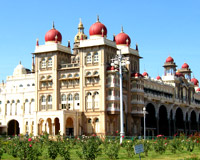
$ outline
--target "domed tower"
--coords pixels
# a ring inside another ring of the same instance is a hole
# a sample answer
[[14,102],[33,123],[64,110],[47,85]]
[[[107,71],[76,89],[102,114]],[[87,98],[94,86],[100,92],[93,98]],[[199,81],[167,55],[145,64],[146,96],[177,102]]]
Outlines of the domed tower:
[[78,33],[76,35],[74,39],[74,44],[80,43],[80,40],[84,40],[87,39],[87,35],[84,34],[84,27],[82,22],[80,18],[80,21],[78,27]]
[[78,50],[75,48],[79,47],[80,43],[80,40],[84,40],[87,39],[87,36],[88,35],[84,34],[84,27],[82,22],[80,18],[80,21],[78,27],[78,33],[75,35],[74,40],[74,45],[73,54],[76,55],[78,54]]
[[191,69],[190,69],[188,64],[186,63],[184,63],[181,68],[180,70],[179,68],[179,72],[183,74],[184,75],[186,79],[191,80],[191,73],[192,73]]
[[164,67],[165,71],[164,69],[164,76],[166,76],[175,75],[176,71],[176,67],[177,67],[175,63],[173,58],[170,56],[166,59],[166,60],[163,67]]

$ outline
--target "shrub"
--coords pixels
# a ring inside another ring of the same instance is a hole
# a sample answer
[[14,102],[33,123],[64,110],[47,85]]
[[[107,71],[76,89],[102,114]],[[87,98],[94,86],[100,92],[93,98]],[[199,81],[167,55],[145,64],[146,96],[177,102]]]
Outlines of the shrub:
[[78,151],[76,152],[80,159],[91,160],[95,160],[101,153],[101,148],[99,146],[101,145],[101,141],[98,137],[94,136],[93,136],[89,138],[85,138],[82,140],[80,146],[81,144],[81,151]]
[[48,144],[47,151],[48,157],[52,159],[56,159],[57,156],[59,151],[57,142],[55,141],[49,141]]
[[63,156],[64,160],[70,160],[70,151],[69,153],[70,149],[70,147],[71,146],[67,145],[67,143],[61,141],[58,143],[59,153],[61,156],[62,158]]
[[104,142],[104,151],[108,158],[112,160],[117,159],[118,159],[119,149],[120,151],[120,146],[119,141],[115,140],[117,139],[113,140],[109,140],[107,138]]
[[154,143],[154,148],[155,152],[160,153],[158,154],[162,154],[166,151],[167,147],[167,140],[163,138],[163,135],[159,135],[158,134],[157,139]]

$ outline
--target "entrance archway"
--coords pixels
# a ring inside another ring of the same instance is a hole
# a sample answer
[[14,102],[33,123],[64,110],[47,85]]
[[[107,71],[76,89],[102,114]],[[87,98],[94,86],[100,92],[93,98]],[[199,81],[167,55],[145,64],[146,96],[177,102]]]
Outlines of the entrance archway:
[[155,112],[155,108],[153,104],[149,103],[146,107],[147,114],[146,117],[145,121],[146,123],[146,133],[147,131],[146,135],[149,136],[153,136],[157,134],[156,131],[156,123],[157,125],[156,121]]
[[12,120],[8,122],[8,133],[7,131],[8,135],[18,135],[20,133],[19,122],[16,120]]
[[191,119],[190,117],[191,121],[191,129],[192,133],[196,132],[197,130],[197,125],[196,118],[196,114],[194,110],[191,112]]
[[176,111],[176,129],[178,133],[183,132],[184,132],[184,124],[183,117],[183,113],[181,108],[178,108]]
[[163,104],[159,109],[159,134],[166,135],[164,136],[169,136],[169,126],[168,128],[169,124],[168,126],[167,110],[166,108]]
[[67,117],[66,124],[66,135],[69,136],[74,136],[74,130],[73,119],[69,117],[68,119]]
[[59,134],[60,126],[59,118],[55,118],[54,122],[55,124],[55,135],[58,135]]

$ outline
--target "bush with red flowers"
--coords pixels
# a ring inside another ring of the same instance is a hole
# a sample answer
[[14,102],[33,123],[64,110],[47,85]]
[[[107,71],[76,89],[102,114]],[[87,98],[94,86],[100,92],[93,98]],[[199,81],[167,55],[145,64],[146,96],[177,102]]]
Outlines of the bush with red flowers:
[[155,152],[156,152],[160,154],[166,153],[165,152],[167,148],[168,142],[168,141],[164,139],[163,135],[157,135],[156,143],[154,143],[154,148]]

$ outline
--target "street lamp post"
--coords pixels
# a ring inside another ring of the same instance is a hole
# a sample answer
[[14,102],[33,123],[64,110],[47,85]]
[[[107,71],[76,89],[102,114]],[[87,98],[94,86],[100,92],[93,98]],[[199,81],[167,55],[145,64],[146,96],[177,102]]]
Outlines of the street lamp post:
[[144,118],[144,141],[146,138],[146,120],[145,122],[146,116],[146,107],[143,108]]
[[112,60],[111,66],[114,66],[115,68],[119,68],[119,72],[120,84],[120,144],[122,143],[124,135],[125,135],[124,128],[124,120],[123,105],[123,91],[122,80],[123,82],[122,67],[123,67],[127,64],[130,64],[129,57],[123,57],[121,53],[121,50],[119,50],[119,54],[113,59]]

